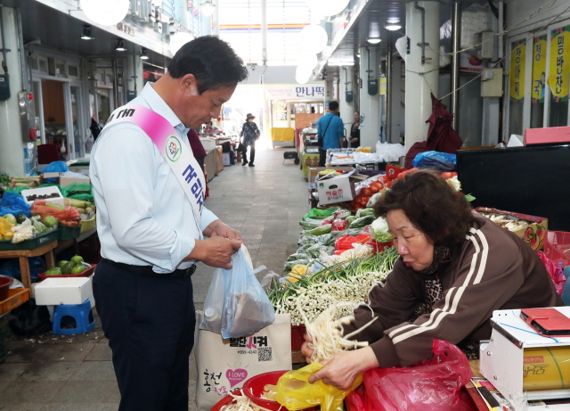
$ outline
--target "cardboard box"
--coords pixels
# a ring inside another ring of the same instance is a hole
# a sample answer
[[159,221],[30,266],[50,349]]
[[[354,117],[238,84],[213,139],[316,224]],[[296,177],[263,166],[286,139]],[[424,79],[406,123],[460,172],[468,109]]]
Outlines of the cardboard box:
[[33,293],[37,305],[81,304],[87,299],[89,299],[93,308],[94,302],[92,287],[92,277],[65,277],[63,278],[48,278],[40,282],[33,285]]
[[310,186],[312,182],[313,183],[314,183],[317,176],[320,171],[328,169],[333,169],[338,171],[349,172],[353,171],[355,167],[344,166],[340,166],[338,167],[309,167],[308,170],[308,182]]
[[216,170],[215,175],[217,175],[222,172],[224,168],[223,160],[223,156],[222,147],[218,146],[215,151],[215,160]]
[[351,173],[330,178],[321,179],[316,181],[319,198],[319,205],[325,205],[351,201],[355,195],[354,188],[354,184],[351,180],[352,171]]
[[570,126],[563,126],[561,127],[531,128],[525,129],[524,134],[524,141],[525,145],[544,144],[570,143]]
[[[479,207],[475,209],[484,216],[491,219],[491,217],[495,216],[495,218],[501,217],[505,217],[495,222],[499,225],[511,231],[530,245],[533,250],[542,250],[544,245],[545,240],[548,229],[548,219],[544,217],[541,217],[484,207]],[[512,224],[513,226],[509,226],[510,221],[516,223],[518,222],[527,223],[517,228],[517,224]]]
[[64,205],[64,199],[58,187],[56,186],[45,186],[47,187],[42,187],[30,189],[22,190],[21,194],[27,204],[30,205],[37,200],[42,200],[62,206]]

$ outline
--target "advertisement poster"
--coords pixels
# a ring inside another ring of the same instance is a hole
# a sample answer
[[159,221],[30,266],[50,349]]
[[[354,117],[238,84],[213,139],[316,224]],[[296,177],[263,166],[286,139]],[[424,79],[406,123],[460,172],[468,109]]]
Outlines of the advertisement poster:
[[563,101],[568,98],[570,70],[570,25],[551,31],[550,56],[550,63],[548,79],[548,84],[553,97],[555,101]]
[[525,90],[525,84],[526,40],[522,39],[514,42],[511,45],[510,68],[510,98],[516,100],[521,100],[524,98]]
[[547,35],[541,35],[543,36],[534,37],[533,42],[533,57],[532,82],[531,95],[533,102],[542,102],[544,99],[545,86],[546,70]]

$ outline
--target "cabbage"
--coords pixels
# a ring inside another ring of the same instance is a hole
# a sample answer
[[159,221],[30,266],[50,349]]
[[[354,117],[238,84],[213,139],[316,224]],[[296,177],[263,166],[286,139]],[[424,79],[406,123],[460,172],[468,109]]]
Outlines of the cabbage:
[[371,225],[371,232],[372,236],[376,241],[381,242],[390,242],[393,238],[392,234],[389,232],[389,228],[386,219],[383,217],[379,217],[373,221]]

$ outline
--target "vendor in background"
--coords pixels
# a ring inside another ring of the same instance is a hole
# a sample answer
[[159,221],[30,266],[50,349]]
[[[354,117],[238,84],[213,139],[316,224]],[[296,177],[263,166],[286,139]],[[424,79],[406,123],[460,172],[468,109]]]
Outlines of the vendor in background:
[[335,101],[330,101],[328,107],[328,112],[318,120],[317,126],[318,132],[319,158],[319,166],[324,167],[326,162],[326,153],[327,149],[336,149],[341,147],[341,143],[344,133],[344,128],[343,123],[339,116],[339,104]]
[[354,118],[353,122],[351,126],[349,138],[349,147],[359,147],[360,145],[360,116],[359,112],[354,112]]
[[255,117],[252,113],[247,113],[246,120],[242,127],[240,134],[241,140],[241,144],[240,146],[242,154],[242,166],[248,165],[247,154],[247,147],[250,146],[250,154],[249,167],[254,167],[255,153],[255,143],[260,135],[260,131],[258,127],[254,121]]
[[[370,342],[368,347],[339,353],[310,378],[311,382],[322,380],[341,389],[347,389],[358,374],[372,368],[380,367],[409,366],[432,357],[432,343],[434,339],[444,339],[456,344],[468,353],[478,353],[478,341],[490,338],[491,331],[490,318],[494,310],[562,305],[562,301],[556,293],[552,282],[536,253],[519,237],[473,212],[462,194],[452,190],[442,178],[430,172],[420,171],[408,175],[383,196],[375,206],[376,213],[386,218],[400,257],[383,286],[378,284],[369,292],[369,306],[361,305],[354,312],[355,319],[342,330],[345,335],[360,328],[375,318],[370,326],[353,337],[357,340]],[[313,353],[308,336],[301,350],[307,358]]]

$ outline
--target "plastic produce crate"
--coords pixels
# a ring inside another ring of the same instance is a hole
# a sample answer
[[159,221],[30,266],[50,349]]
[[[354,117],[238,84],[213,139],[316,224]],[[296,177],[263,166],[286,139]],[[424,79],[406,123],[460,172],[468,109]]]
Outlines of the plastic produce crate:
[[75,227],[71,227],[60,225],[59,228],[58,240],[73,240],[79,237],[81,232],[81,227],[79,226]]
[[37,248],[45,244],[49,243],[58,239],[58,229],[53,229],[50,231],[46,232],[41,235],[31,239],[18,243],[13,243],[10,241],[0,241],[0,250],[16,250],[29,249],[29,250]]

